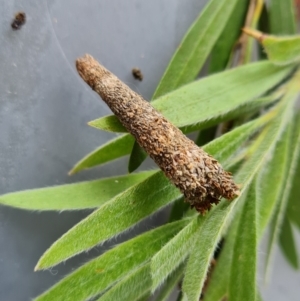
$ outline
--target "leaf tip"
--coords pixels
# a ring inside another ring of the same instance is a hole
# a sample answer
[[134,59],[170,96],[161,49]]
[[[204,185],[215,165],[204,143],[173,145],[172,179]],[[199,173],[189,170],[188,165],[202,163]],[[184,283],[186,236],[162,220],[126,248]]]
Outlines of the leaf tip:
[[94,122],[94,120],[87,122],[87,125],[91,127],[95,127]]
[[77,173],[83,169],[81,167],[80,169],[80,164],[78,163],[74,166],[73,167],[68,173],[68,176],[71,176]]
[[72,176],[73,175],[77,172],[75,168],[76,167],[72,168],[68,173],[68,176]]
[[34,268],[34,272],[36,272],[41,270],[41,268],[39,264],[39,261]]

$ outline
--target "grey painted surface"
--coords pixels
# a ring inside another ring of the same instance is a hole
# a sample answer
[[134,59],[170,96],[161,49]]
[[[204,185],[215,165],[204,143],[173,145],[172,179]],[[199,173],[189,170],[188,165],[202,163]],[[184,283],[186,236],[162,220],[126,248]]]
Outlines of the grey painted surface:
[[[91,120],[109,113],[108,109],[90,89],[86,86],[75,72],[74,63],[75,58],[86,53],[92,54],[130,86],[149,100],[171,56],[186,30],[198,14],[206,1],[192,0],[185,1],[175,0],[164,0],[142,1],[138,0],[88,1],[71,0],[61,1],[39,1],[29,0],[21,2],[0,0],[0,7],[0,136],[0,194],[15,191],[126,173],[127,167],[127,158],[69,178],[67,174],[72,165],[93,149],[109,140],[113,135],[90,128],[85,124]],[[107,246],[99,247],[49,271],[33,273],[33,269],[40,255],[60,236],[73,225],[88,214],[88,212],[56,213],[27,212],[15,209],[0,207],[0,300],[17,301],[30,300],[49,287],[67,273],[93,256],[100,254]],[[275,273],[276,277],[271,287],[263,293],[267,300],[298,300],[296,283],[300,281],[299,273],[293,273],[283,260],[276,261]],[[27,24],[19,31],[11,31],[10,24],[13,16],[19,9],[27,13]],[[160,213],[146,222],[134,228],[135,233],[150,228],[155,224],[164,222],[164,214]],[[140,83],[132,78],[131,69],[135,66],[140,67],[144,74],[144,81]],[[284,298],[287,294],[276,293],[284,290],[289,292],[288,298]],[[119,241],[127,238],[128,234],[120,237]],[[293,281],[287,281],[292,274]]]
[[[259,260],[260,258],[259,267],[258,280],[261,293],[263,300],[268,301],[300,301],[300,271],[293,268],[291,266],[287,261],[280,250],[279,246],[276,245],[274,255],[271,262],[271,267],[269,275],[266,279],[265,277],[264,270],[264,265],[263,263],[266,258],[266,254],[265,252],[267,244],[266,238],[261,244],[259,250]],[[296,242],[296,246],[299,254],[300,248],[300,236],[299,229],[293,227],[293,231]]]

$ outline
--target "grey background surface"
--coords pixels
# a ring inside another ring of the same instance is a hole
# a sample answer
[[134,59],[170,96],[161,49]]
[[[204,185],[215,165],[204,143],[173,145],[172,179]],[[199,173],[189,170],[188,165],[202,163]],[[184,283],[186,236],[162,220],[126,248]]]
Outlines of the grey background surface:
[[[83,83],[75,71],[74,60],[85,53],[90,53],[131,87],[149,100],[169,60],[185,32],[207,1],[201,0],[161,0],[143,1],[139,0],[87,1],[74,0],[58,1],[45,1],[28,0],[20,2],[0,0],[0,158],[0,194],[26,189],[42,187],[125,173],[127,172],[127,159],[122,159],[87,172],[83,172],[70,178],[67,173],[76,162],[95,148],[109,140],[113,135],[90,128],[85,124],[91,120],[109,113],[108,107]],[[58,213],[48,212],[28,212],[0,206],[0,300],[16,301],[30,300],[45,290],[67,273],[92,257],[101,253],[107,246],[98,247],[86,254],[81,255],[49,271],[34,273],[33,269],[41,254],[70,227],[86,216],[89,212]],[[268,290],[262,290],[266,300],[298,300],[296,283],[300,283],[299,273],[293,273],[280,256],[276,261],[275,280]],[[12,31],[10,25],[12,18],[17,11],[24,11],[27,15],[27,22],[20,31]],[[160,213],[134,228],[135,233],[150,228],[155,224],[164,222],[164,214]],[[144,82],[138,82],[132,78],[131,69],[136,66],[140,67],[144,75]],[[127,238],[128,234],[120,236],[119,241]]]

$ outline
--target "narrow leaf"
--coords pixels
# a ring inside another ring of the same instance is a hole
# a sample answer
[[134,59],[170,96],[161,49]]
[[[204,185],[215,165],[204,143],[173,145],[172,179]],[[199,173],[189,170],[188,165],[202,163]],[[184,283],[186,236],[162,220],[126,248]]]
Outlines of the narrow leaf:
[[149,291],[147,291],[143,296],[136,300],[139,301],[149,301],[149,300],[151,297],[151,292]]
[[189,220],[183,220],[176,222],[167,224],[153,230],[149,231],[119,245],[87,263],[63,279],[44,293],[35,299],[35,301],[64,301],[71,300],[82,301],[97,295],[104,291],[113,284],[144,263],[148,260],[161,248],[161,244],[165,243],[171,238],[187,224]]
[[290,264],[297,270],[299,266],[298,261],[298,257],[293,234],[291,225],[287,217],[285,217],[282,226],[279,239],[280,246],[283,253]]
[[[231,224],[228,232],[225,239],[223,247],[222,247],[220,255],[217,260],[217,263],[210,277],[208,287],[204,294],[205,301],[219,301],[223,299],[225,295],[227,295],[229,283],[231,267],[233,258],[233,251],[237,234],[241,214],[236,214]],[[243,199],[246,195],[244,193]]]
[[39,189],[27,190],[18,192],[10,193],[0,196],[0,204],[30,210],[75,210],[100,207],[112,198],[132,186],[144,180],[150,176],[153,175],[154,171],[139,172],[140,173],[97,180],[77,183],[44,188]]
[[188,250],[190,250],[196,239],[195,234],[197,230],[201,225],[203,218],[199,216],[195,218],[171,240],[152,258],[151,262],[152,282],[153,280],[152,289],[153,292],[160,284],[164,282],[167,277],[185,260],[188,255]]
[[[286,124],[288,119],[290,118],[291,112],[293,106],[293,102],[291,102],[286,106],[286,102],[282,102],[283,108],[279,107],[278,111],[278,115],[270,124],[264,131],[264,135],[260,135],[264,138],[259,141],[259,147],[256,147],[256,150],[244,165],[241,171],[236,177],[236,181],[243,183],[240,197],[233,203],[233,206],[229,207],[224,213],[225,217],[224,221],[227,220],[235,204],[239,203],[243,204],[242,199],[250,184],[257,173],[263,165],[270,152],[279,138]],[[223,271],[222,269],[222,273],[219,273],[219,277],[214,278],[214,272],[212,278],[213,279],[223,279],[218,290],[217,290],[215,295],[209,289],[206,296],[211,296],[206,300],[217,301],[217,297],[225,294],[227,285],[226,275],[224,275],[225,278],[221,278]],[[225,221],[224,223],[219,227],[224,228]],[[224,264],[226,264],[227,260],[223,260]],[[218,264],[216,269],[218,269]]]
[[209,153],[216,153],[215,158],[224,164],[228,158],[236,152],[240,148],[242,144],[246,141],[257,131],[263,126],[273,117],[274,113],[275,112],[271,111],[269,113],[259,118],[244,124],[238,127],[216,139],[204,146],[204,150]]
[[76,173],[82,170],[89,168],[106,163],[129,154],[132,149],[134,142],[134,138],[130,135],[126,134],[118,137],[112,140],[98,148],[90,153],[77,163],[69,173],[71,175]]
[[197,232],[196,236],[196,240],[191,252],[187,265],[183,282],[183,292],[189,301],[198,301],[200,297],[203,286],[210,264],[214,252],[220,239],[220,238],[226,218],[228,217],[228,209],[231,205],[227,202],[222,202],[210,212],[205,220]]
[[248,152],[249,159],[245,161],[239,172],[236,176],[236,183],[244,183],[245,181],[252,180],[253,178],[264,164],[269,157],[273,150],[278,140],[279,140],[287,125],[290,121],[293,116],[293,109],[294,103],[293,98],[294,94],[292,92],[292,95],[288,95],[284,97],[280,103],[276,108],[277,116],[268,124],[255,141],[250,149],[249,154]]
[[[284,190],[283,188],[282,193],[279,199],[279,203],[277,206],[276,211],[271,223],[271,227],[269,241],[267,250],[266,269],[266,277],[268,277],[270,270],[270,263],[273,255],[275,243],[278,241],[280,230],[286,210],[291,189],[292,181],[295,173],[296,167],[298,163],[300,150],[300,132],[298,127],[297,135],[293,137],[290,141],[291,141],[289,146],[291,150],[290,153],[290,161],[289,163],[285,181],[283,184]],[[289,134],[291,134],[291,128],[289,128]],[[295,124],[299,125],[299,121]]]
[[257,223],[256,202],[255,179],[250,187],[244,206],[240,221],[236,240],[234,244],[233,257],[231,265],[231,271],[229,283],[229,292],[228,299],[232,301],[251,301],[255,300],[256,292],[256,274],[257,240]]
[[89,125],[95,128],[100,129],[105,131],[122,133],[123,132],[127,132],[126,128],[122,125],[120,121],[113,115],[108,115],[110,116],[105,116],[89,122],[88,125]]
[[295,11],[294,4],[294,0],[271,0],[269,7],[270,25],[271,33],[278,35],[295,34],[297,31]]
[[136,170],[142,163],[146,158],[147,157],[147,153],[142,149],[136,141],[135,141],[130,157],[128,167],[129,174],[130,173]]
[[153,98],[156,98],[169,92],[195,79],[204,63],[232,13],[238,0],[226,0],[228,1],[211,0],[203,10],[198,18],[193,24],[185,36],[171,60],[154,94]]
[[155,300],[156,301],[168,301],[171,294],[174,290],[174,289],[179,283],[179,282],[183,275],[184,265],[182,264],[168,277],[163,287],[159,293],[159,294]]
[[[300,228],[300,184],[299,186],[300,178],[300,160],[298,160],[297,164],[295,167],[295,172],[293,178],[293,180],[289,197],[287,212],[288,217],[290,220],[292,222]],[[292,141],[296,141],[296,138],[298,135],[299,130],[300,126],[300,113],[296,114],[295,119],[296,120],[292,135]]]
[[137,301],[147,293],[151,288],[151,280],[150,267],[150,263],[148,263],[138,269],[132,273],[131,273],[114,286],[106,293],[104,295],[97,299],[97,301],[110,301],[114,300],[131,301]]
[[38,263],[36,269],[45,269],[55,265],[79,253],[89,249],[109,239],[131,227],[146,217],[180,197],[180,193],[178,189],[173,186],[165,177],[161,172],[157,172],[146,180],[128,189],[115,197],[79,223],[67,232],[48,249],[41,258]]
[[[215,209],[222,209],[221,204],[223,204],[223,212],[220,212],[220,216],[217,221],[214,221],[214,225],[210,225],[209,229],[213,229],[213,231],[218,231],[219,236],[223,230],[235,205],[241,203],[242,198],[245,193],[260,169],[263,165],[266,159],[281,135],[287,123],[290,118],[293,107],[293,102],[288,102],[285,98],[277,109],[277,116],[270,123],[263,132],[262,138],[259,142],[259,147],[256,147],[250,158],[247,160],[242,169],[236,176],[236,181],[243,184],[240,197],[233,202],[231,206],[226,203],[222,203]],[[206,266],[203,264],[200,274],[198,265],[197,269],[191,264],[191,275],[188,282],[190,286],[186,287],[186,295],[191,294],[191,300],[196,300],[196,299],[202,288],[201,282],[199,282],[199,276],[203,281],[209,263],[206,260]],[[206,250],[207,246],[207,243],[201,247],[196,249]],[[217,245],[217,240],[212,240],[209,244]],[[203,222],[202,229],[204,229],[206,223]],[[211,257],[213,252],[211,249],[210,251]],[[216,234],[215,239],[220,237]],[[194,259],[195,265],[198,263]]]
[[[260,143],[260,147],[256,148],[256,152],[252,154],[251,158],[246,163],[243,170],[236,177],[238,181],[243,184],[241,195],[232,205],[226,207],[227,203],[223,203],[223,212],[219,212],[220,215],[216,221],[213,221],[215,225],[209,225],[208,229],[213,229],[215,234],[214,239],[209,240],[209,245],[205,238],[205,244],[200,247],[195,245],[195,250],[207,250],[207,245],[211,246],[213,244],[215,247],[226,222],[234,206],[240,200],[244,193],[248,188],[256,174],[262,166],[269,153],[273,148],[276,142],[279,138],[286,124],[290,117],[293,106],[293,102],[286,104],[287,100],[285,99],[277,109],[279,113],[265,130],[267,134],[263,136],[265,138]],[[187,283],[184,290],[185,294],[193,300],[199,297],[205,277],[209,263],[210,256],[206,256],[206,261],[200,265],[196,258],[193,260],[192,254],[189,261],[190,263],[190,273],[186,276],[188,280],[184,279],[184,282]],[[210,248],[206,254],[210,254],[212,257],[213,248]],[[222,208],[220,203],[216,209],[221,210]],[[202,226],[202,232],[206,225],[205,221]],[[206,238],[206,235],[202,236]]]
[[[289,220],[292,222],[300,229],[300,184],[299,186],[300,180],[300,160],[299,160],[296,167],[295,176],[293,177],[293,181],[290,196],[289,198],[287,212]],[[300,117],[298,113],[297,119],[299,119]]]
[[209,71],[211,73],[217,72],[222,70],[226,68],[230,55],[233,49],[236,42],[240,35],[240,31],[245,19],[245,15],[249,4],[249,0],[243,1],[237,1],[233,10],[230,17],[228,17],[226,26],[224,28],[222,33],[216,43],[211,53],[211,61]]
[[190,126],[198,123],[205,127],[211,119],[219,118],[242,106],[253,102],[258,97],[265,93],[270,89],[283,80],[292,70],[290,67],[285,67],[275,66],[269,62],[264,61],[243,66],[207,77],[180,88],[152,102],[153,106],[159,111],[163,113],[164,116],[178,127],[182,128],[186,126]]
[[257,187],[257,203],[259,215],[258,218],[259,225],[258,230],[258,237],[260,238],[272,217],[275,212],[276,204],[281,194],[284,185],[288,167],[289,153],[289,135],[283,135],[279,141],[278,141],[272,154],[266,161],[264,166],[261,170],[258,176]]

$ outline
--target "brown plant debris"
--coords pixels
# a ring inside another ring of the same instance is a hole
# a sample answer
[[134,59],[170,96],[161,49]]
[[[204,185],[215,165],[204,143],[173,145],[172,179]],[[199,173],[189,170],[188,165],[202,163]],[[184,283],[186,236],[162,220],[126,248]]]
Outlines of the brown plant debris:
[[157,111],[146,101],[138,94],[132,90],[109,71],[98,63],[94,58],[89,55],[83,57],[76,60],[76,65],[78,72],[85,82],[96,92],[100,95],[127,130],[134,136],[139,144],[157,164],[165,174],[184,195],[187,201],[199,212],[203,214],[211,208],[212,204],[217,204],[222,197],[232,200],[239,195],[239,191],[238,187],[234,182],[230,173],[224,170],[218,161],[198,147],[193,141],[189,139],[176,127],[167,120],[162,114]]
[[133,68],[132,70],[132,74],[134,78],[140,81],[144,80],[143,79],[143,75],[140,69],[138,68]]
[[14,19],[11,24],[12,29],[17,30],[21,29],[21,28],[26,22],[26,14],[23,12],[18,12],[17,14],[16,12]]

